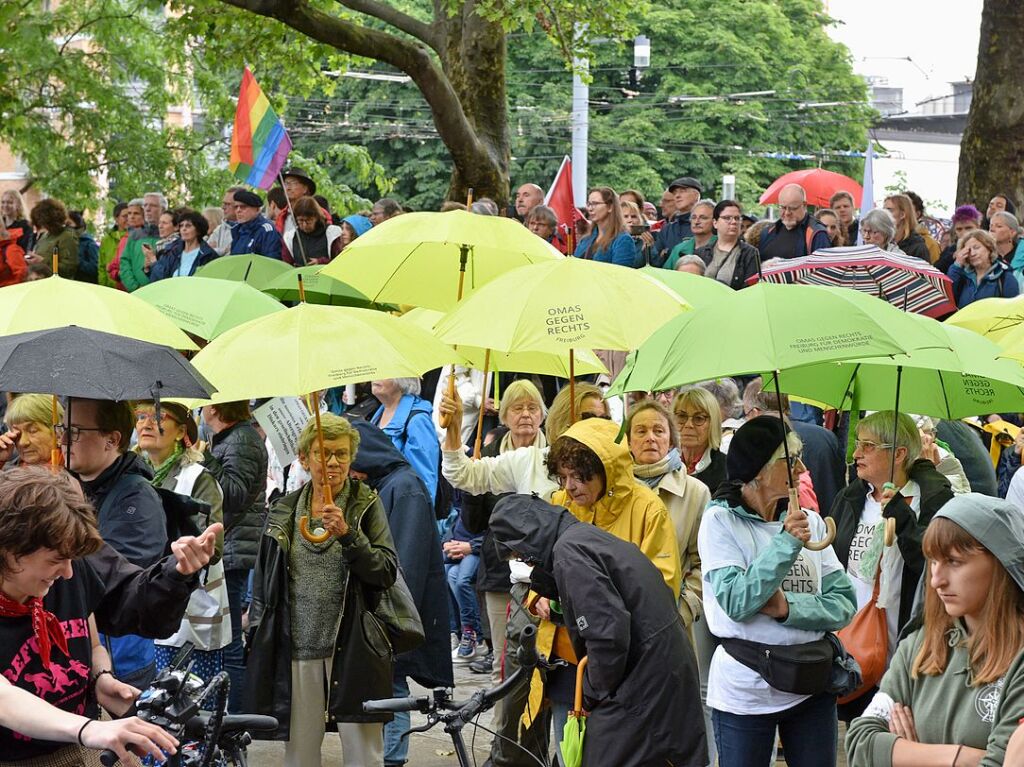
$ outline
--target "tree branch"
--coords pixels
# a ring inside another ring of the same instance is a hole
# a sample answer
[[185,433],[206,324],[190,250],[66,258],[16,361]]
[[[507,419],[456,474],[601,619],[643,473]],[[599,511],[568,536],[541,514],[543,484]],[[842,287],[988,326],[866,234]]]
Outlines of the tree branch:
[[497,161],[481,140],[468,119],[464,108],[450,81],[437,65],[426,48],[385,32],[368,28],[314,9],[301,0],[220,0],[225,4],[277,20],[312,39],[355,55],[388,63],[409,75],[416,84],[430,107],[435,125],[457,168],[464,169],[496,167]]
[[421,21],[390,6],[376,0],[336,0],[339,4],[350,9],[380,20],[421,41],[440,55],[440,39],[435,26]]

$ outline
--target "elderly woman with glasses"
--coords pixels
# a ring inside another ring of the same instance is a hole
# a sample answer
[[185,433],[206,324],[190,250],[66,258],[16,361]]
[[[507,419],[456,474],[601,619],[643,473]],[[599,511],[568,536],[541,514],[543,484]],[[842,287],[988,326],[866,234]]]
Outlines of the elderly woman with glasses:
[[[272,739],[287,740],[283,763],[289,767],[318,766],[325,729],[339,731],[346,765],[379,767],[383,762],[382,722],[391,720],[391,715],[364,714],[361,701],[392,695],[392,649],[385,627],[370,610],[381,591],[395,584],[398,562],[386,512],[377,495],[366,484],[348,475],[359,447],[360,435],[344,418],[328,413],[322,415],[323,458],[317,443],[315,420],[309,420],[298,438],[299,461],[312,477],[302,488],[279,499],[269,511],[254,574],[250,651],[246,672],[244,711],[275,716],[280,724]],[[324,542],[312,542],[301,534],[301,522],[310,519],[306,526],[313,534],[331,533]]]
[[[155,488],[192,499],[194,503],[175,503],[182,513],[188,513],[191,524],[200,532],[212,524],[223,521],[223,493],[218,482],[203,465],[204,455],[198,448],[198,427],[190,411],[181,404],[162,402],[159,419],[153,402],[139,402],[135,408],[138,449],[153,472],[151,483]],[[193,592],[178,630],[173,635],[156,641],[157,670],[168,667],[177,651],[188,641],[195,646],[196,673],[207,680],[223,670],[223,650],[231,641],[230,611],[222,557],[223,539],[221,534],[217,540],[214,557],[200,577],[200,587]]]
[[722,423],[720,406],[713,394],[700,386],[682,390],[675,398],[672,408],[673,416],[679,431],[680,454],[688,475],[703,482],[713,495],[726,478],[726,459],[720,449],[722,442]]
[[[837,740],[836,697],[829,684],[834,654],[826,634],[846,626],[855,613],[853,587],[830,545],[815,551],[804,544],[826,538],[826,525],[817,514],[796,508],[780,512],[780,504],[805,468],[800,458],[801,442],[777,416],[760,416],[747,421],[734,435],[728,454],[728,481],[722,484],[703,516],[697,540],[702,566],[704,608],[710,632],[721,641],[711,661],[707,694],[721,767],[745,767],[769,763],[778,733],[791,767],[832,767],[836,764]],[[817,649],[816,674],[807,675],[808,657],[798,675],[777,671],[779,659],[796,650],[778,650],[778,646],[804,646],[802,652]],[[776,646],[766,654],[765,645]]]
[[[838,494],[828,514],[836,523],[835,551],[853,583],[859,610],[871,600],[876,579],[880,579],[877,605],[885,609],[888,626],[890,659],[895,650],[898,635],[909,619],[916,589],[926,566],[920,543],[934,514],[954,496],[949,480],[937,470],[934,463],[921,457],[922,443],[917,425],[909,415],[879,410],[857,423],[854,462],[857,478]],[[860,714],[873,695],[867,693],[841,707],[840,714],[847,721]],[[884,520],[895,519],[896,545],[884,547]]]
[[896,224],[892,216],[887,210],[875,208],[862,215],[859,226],[859,233],[864,244],[872,244],[881,249],[899,255],[907,255],[896,243]]

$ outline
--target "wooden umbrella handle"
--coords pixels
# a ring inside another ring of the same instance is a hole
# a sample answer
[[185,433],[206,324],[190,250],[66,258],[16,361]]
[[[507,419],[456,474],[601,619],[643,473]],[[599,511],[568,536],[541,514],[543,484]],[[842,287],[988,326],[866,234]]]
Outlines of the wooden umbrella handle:
[[886,547],[890,547],[896,542],[896,519],[891,517],[884,520],[885,527],[884,528],[884,544]]
[[585,672],[588,662],[588,656],[585,656],[579,660],[576,671],[576,681],[574,697],[574,709],[571,713],[578,718],[583,716],[583,687]]
[[[325,505],[333,500],[333,494],[327,479],[327,464],[318,398],[313,392],[309,397],[309,405],[314,414],[316,433],[316,442],[321,470],[323,474],[323,483],[321,489],[322,496]],[[300,534],[307,540],[314,543],[323,543],[330,537],[331,533],[325,530],[322,534],[317,535],[309,531],[309,527],[312,517],[312,506],[315,499],[310,502],[310,509],[300,520]],[[300,277],[300,289],[301,287],[301,275]]]
[[[824,521],[826,528],[826,533],[825,537],[818,541],[809,541],[803,544],[804,548],[813,551],[821,551],[831,545],[836,535],[836,529],[834,520],[830,517],[825,517]],[[799,508],[798,489],[792,486],[789,490],[789,506],[790,510]]]
[[317,535],[309,531],[308,525],[311,513],[301,517],[299,526],[302,537],[313,543],[322,543],[326,541],[331,537],[331,533],[325,530],[323,534]]
[[[448,379],[447,390],[448,399],[455,400],[455,382],[454,365],[452,371]],[[447,429],[452,419],[452,414],[448,413],[439,413],[438,420],[439,424],[442,429]]]

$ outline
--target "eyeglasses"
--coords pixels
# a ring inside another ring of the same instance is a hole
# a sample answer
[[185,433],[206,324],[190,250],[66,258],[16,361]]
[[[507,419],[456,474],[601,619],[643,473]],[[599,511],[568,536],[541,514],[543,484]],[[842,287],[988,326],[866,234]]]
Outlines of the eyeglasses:
[[579,420],[587,420],[593,418],[598,418],[606,420],[611,420],[610,416],[605,414],[601,414],[593,412],[584,412],[580,414]]
[[[137,425],[148,421],[153,423],[157,423],[156,415],[154,411],[136,411],[135,415]],[[161,420],[164,420],[175,421],[167,412],[161,412]]]
[[536,403],[530,402],[525,403],[520,403],[508,406],[508,412],[512,415],[519,415],[526,413],[533,415],[539,414],[541,412],[541,408]]
[[723,221],[729,223],[737,223],[742,220],[742,216],[727,216],[723,215],[718,218],[718,220]]
[[603,201],[604,200],[592,201],[588,200],[586,204],[587,208],[594,207],[600,205],[604,205],[608,204]]
[[863,237],[871,237],[879,233],[870,227],[866,227],[862,225],[859,230]]
[[699,413],[691,414],[681,411],[675,411],[674,414],[677,421],[680,426],[684,426],[688,423],[692,423],[694,427],[701,427],[707,424],[710,420],[708,415],[704,413]]
[[560,488],[565,488],[570,482],[577,485],[584,484],[587,480],[582,479],[577,473],[569,473],[568,475],[556,474],[555,480]]
[[103,429],[96,427],[66,426],[62,424],[55,425],[55,430],[60,441],[65,441],[65,435],[70,434],[70,442],[77,443],[80,439],[83,432],[93,431],[98,432],[103,432]]
[[[342,450],[329,451],[325,450],[324,453],[326,463],[329,463],[333,457],[339,464],[350,463],[351,451],[347,449],[340,449]],[[315,449],[311,451],[312,453],[312,458],[319,463],[320,459],[320,451]]]
[[788,464],[790,471],[794,470],[798,464],[802,462],[802,452],[798,452],[790,455],[788,459],[784,456],[777,460],[788,460]]
[[854,441],[855,448],[860,450],[865,453],[871,453],[878,449],[891,449],[895,446],[890,443],[880,443],[868,440],[858,440],[860,439]]
[[781,203],[778,207],[781,212],[797,212],[806,206],[804,204],[792,205],[781,205]]

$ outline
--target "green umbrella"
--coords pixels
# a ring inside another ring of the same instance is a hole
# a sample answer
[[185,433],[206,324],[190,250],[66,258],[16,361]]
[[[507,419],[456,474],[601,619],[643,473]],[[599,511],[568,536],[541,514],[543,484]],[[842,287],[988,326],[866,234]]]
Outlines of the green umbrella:
[[946,319],[944,323],[968,329],[984,336],[997,343],[1024,324],[1024,295],[1011,298],[987,298],[972,302]]
[[256,254],[243,254],[220,257],[201,267],[196,271],[196,275],[205,277],[246,282],[256,288],[260,289],[280,274],[292,271],[293,267],[286,262]]
[[170,278],[149,283],[132,294],[158,309],[180,328],[204,340],[212,340],[228,330],[258,317],[286,309],[281,303],[246,283],[205,277],[193,276]]
[[[840,410],[858,409],[879,410],[894,408],[939,418],[955,419],[998,412],[1024,412],[1024,369],[1014,361],[994,359],[1002,350],[994,343],[964,328],[941,324],[939,328],[946,337],[949,348],[931,348],[911,350],[909,354],[816,364],[784,370],[777,376],[781,390],[821,402]],[[919,315],[906,315],[920,323],[935,327],[932,321]]]
[[0,288],[0,336],[72,326],[123,336],[183,350],[195,350],[197,345],[169,319],[150,305],[131,294],[103,286],[70,280],[55,275],[45,279],[21,283]]
[[568,712],[568,717],[562,733],[562,739],[559,745],[563,767],[579,767],[582,763],[584,741],[586,730],[586,714],[583,709],[583,685],[589,657],[585,656],[580,659],[576,669],[576,682],[573,709]]
[[496,277],[518,266],[564,258],[558,251],[513,219],[472,214],[461,210],[441,213],[425,212],[402,214],[374,227],[351,243],[342,253],[323,269],[323,273],[349,284],[375,301],[418,306],[447,311],[453,308],[459,299]]
[[304,295],[306,303],[339,306],[349,306],[365,308],[378,307],[365,295],[346,283],[321,273],[323,265],[310,265],[290,270],[277,276],[261,288],[263,292],[283,301],[298,302],[300,299],[298,285],[298,276],[302,277]]
[[632,391],[656,391],[723,376],[749,374],[786,369],[814,363],[898,354],[914,348],[948,347],[948,341],[938,322],[917,323],[912,316],[873,296],[846,289],[760,283],[733,293],[728,299],[672,319],[643,343],[609,390],[609,395]]
[[734,291],[730,287],[714,279],[694,274],[650,266],[645,266],[638,271],[662,282],[696,308],[708,306],[730,295]]

